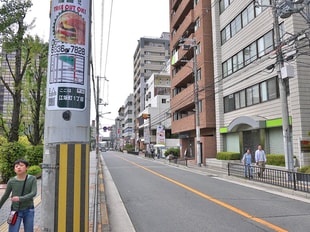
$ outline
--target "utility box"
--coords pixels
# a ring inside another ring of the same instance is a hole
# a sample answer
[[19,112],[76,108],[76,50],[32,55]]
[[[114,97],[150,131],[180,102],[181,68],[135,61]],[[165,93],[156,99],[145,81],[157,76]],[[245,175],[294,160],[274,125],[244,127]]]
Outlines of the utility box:
[[290,78],[294,77],[294,67],[290,65],[287,65],[281,68],[281,75],[282,79]]

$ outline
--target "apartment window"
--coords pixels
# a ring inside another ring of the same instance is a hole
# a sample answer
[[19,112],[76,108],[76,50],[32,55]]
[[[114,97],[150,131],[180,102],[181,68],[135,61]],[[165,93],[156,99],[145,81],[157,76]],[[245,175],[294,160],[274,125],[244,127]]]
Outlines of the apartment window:
[[232,94],[224,98],[224,110],[225,114],[226,112],[230,112],[234,110],[235,110],[234,99],[234,95]]
[[231,22],[230,26],[231,24],[231,36],[233,36],[242,29],[242,23],[241,16],[240,14]]
[[199,112],[202,112],[202,101],[200,99],[198,102],[198,108]]
[[225,41],[229,40],[231,37],[230,25],[226,26],[224,30],[225,32]]
[[254,11],[254,5],[252,2],[242,13],[242,25],[244,28],[247,24],[253,20],[255,16]]
[[223,13],[226,8],[230,5],[233,0],[220,0],[219,5],[220,3],[220,13]]
[[195,20],[195,24],[194,31],[196,32],[200,26],[200,18],[197,18],[196,22]]
[[256,41],[254,42],[249,46],[244,49],[244,61],[245,65],[247,65],[257,59],[257,54]]
[[225,113],[242,108],[256,104],[264,102],[275,99],[279,97],[279,93],[277,79],[276,77],[275,77],[268,80],[247,88],[230,95],[224,97],[224,111]]
[[264,102],[268,100],[268,96],[267,93],[268,95],[267,86],[267,82],[262,82],[260,85],[260,96],[261,102]]
[[166,99],[162,99],[161,103],[164,104],[167,102]]
[[273,50],[273,38],[272,31],[271,31],[265,35],[259,39],[258,38],[257,44],[258,52],[258,56],[260,57],[268,53]]
[[197,80],[201,80],[201,69],[200,69],[198,70],[197,71]]
[[223,77],[226,77],[230,75],[231,73],[232,75],[232,59],[228,59],[228,60],[224,62],[222,66],[223,70],[222,69],[223,73]]
[[275,99],[279,97],[279,93],[277,81],[277,78],[274,78],[267,81],[268,100],[270,100]]
[[195,48],[196,50],[196,55],[200,54],[201,52],[201,47],[200,43],[198,44],[197,44]]
[[257,16],[266,9],[269,7],[267,6],[271,6],[270,0],[256,0],[257,4],[254,5],[256,5],[255,8],[255,12],[256,16]]

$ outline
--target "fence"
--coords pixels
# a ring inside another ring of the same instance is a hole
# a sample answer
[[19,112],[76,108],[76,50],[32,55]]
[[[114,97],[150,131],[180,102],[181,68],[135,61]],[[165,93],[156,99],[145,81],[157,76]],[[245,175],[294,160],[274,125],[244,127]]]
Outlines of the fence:
[[[265,168],[263,169],[255,165],[251,165],[247,171],[247,174],[252,174],[251,178],[255,181],[261,182],[286,188],[296,190],[294,191],[310,192],[310,174],[306,174],[277,169],[269,168]],[[246,173],[245,170],[246,165],[235,163],[228,163],[228,175],[240,177],[244,178]]]

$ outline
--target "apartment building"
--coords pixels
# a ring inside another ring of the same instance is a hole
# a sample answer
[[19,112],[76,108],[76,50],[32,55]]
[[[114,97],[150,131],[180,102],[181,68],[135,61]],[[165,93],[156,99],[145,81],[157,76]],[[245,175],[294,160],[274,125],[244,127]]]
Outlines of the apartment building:
[[139,139],[144,135],[139,128],[139,118],[142,112],[145,108],[146,86],[147,81],[153,73],[158,73],[162,71],[170,57],[170,37],[168,32],[163,32],[160,37],[155,38],[149,37],[141,37],[138,41],[136,49],[134,53],[134,71],[133,86],[134,106],[135,128],[134,127],[135,134],[135,138],[138,143],[136,148],[143,149],[144,147]]
[[[206,158],[214,158],[216,155],[216,131],[215,112],[214,89],[212,35],[211,6],[211,1],[193,0],[170,0],[170,24],[171,40],[170,44],[171,50],[171,95],[172,133],[180,136],[181,155],[191,156],[205,164]],[[200,139],[200,146],[202,157],[197,157],[197,143]],[[195,114],[197,108],[199,116],[197,122],[195,119]],[[201,133],[198,141],[197,137],[197,132]],[[195,84],[199,87],[195,91]]]
[[170,40],[169,33],[163,32],[161,36],[157,38],[145,37],[141,37],[138,42],[134,55],[134,83],[133,87],[134,95],[135,115],[138,116],[140,112],[144,111],[145,105],[145,83],[153,73],[157,73],[161,71],[170,57],[169,48]]
[[[302,166],[310,163],[309,133],[310,129],[310,94],[309,90],[310,84],[309,74],[310,70],[309,47],[309,27],[300,13],[288,14],[283,7],[287,1],[281,1],[261,0],[257,1],[247,0],[211,0],[213,39],[214,71],[216,119],[217,151],[244,152],[246,148],[251,148],[254,153],[258,144],[262,144],[266,152],[270,154],[285,154],[285,147],[289,146],[283,142],[283,136],[287,132],[282,130],[283,121],[282,110],[288,108],[289,128],[291,132],[292,150]],[[281,73],[278,68],[280,61],[285,67],[293,68],[294,74]],[[281,97],[281,89],[284,85],[288,99]],[[276,10],[276,17],[279,21],[279,25],[274,25],[275,18],[272,11]],[[277,26],[280,33],[280,45],[276,35]],[[280,50],[283,55],[283,59],[277,60]]]
[[133,94],[132,93],[128,95],[128,96],[124,103],[124,112],[123,121],[122,136],[124,140],[124,145],[129,144],[130,144],[134,145],[135,141],[134,140],[134,102]]

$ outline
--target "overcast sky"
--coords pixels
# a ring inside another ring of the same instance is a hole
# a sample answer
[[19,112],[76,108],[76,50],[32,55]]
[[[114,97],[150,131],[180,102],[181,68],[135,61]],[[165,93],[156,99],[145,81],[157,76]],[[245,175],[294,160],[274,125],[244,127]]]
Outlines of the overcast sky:
[[[133,55],[137,45],[137,40],[142,37],[160,37],[162,32],[169,32],[169,0],[157,0],[152,2],[151,0],[113,0],[108,55],[106,60],[110,14],[112,0],[104,1],[104,0],[100,1],[93,1],[95,11],[93,13],[93,32],[92,35],[95,37],[95,44],[94,47],[96,48],[95,67],[96,67],[96,76],[106,76],[109,82],[102,82],[101,88],[105,87],[104,91],[101,91],[101,98],[103,98],[104,102],[108,102],[108,105],[100,108],[101,112],[111,112],[111,114],[106,114],[103,119],[100,120],[101,125],[108,126],[114,124],[114,119],[117,117],[118,110],[124,103],[128,95],[133,92]],[[49,0],[32,0],[33,6],[28,18],[30,19],[36,18],[35,27],[30,34],[36,34],[47,42],[49,37],[50,20],[49,20]],[[95,112],[93,103],[91,105],[92,112],[91,119],[95,119]],[[102,6],[102,1],[104,1],[105,5]],[[101,36],[103,39],[101,43]],[[103,27],[101,22],[103,21]]]

